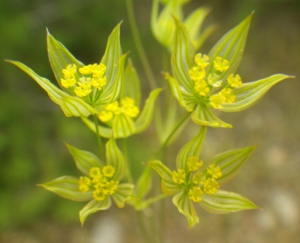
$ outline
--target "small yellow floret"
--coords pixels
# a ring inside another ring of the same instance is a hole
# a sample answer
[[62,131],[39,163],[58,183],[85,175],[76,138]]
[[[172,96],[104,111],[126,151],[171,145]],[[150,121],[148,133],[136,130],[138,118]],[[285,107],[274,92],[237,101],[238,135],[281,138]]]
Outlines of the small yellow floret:
[[202,197],[203,193],[203,192],[200,187],[194,187],[190,189],[189,192],[189,199],[193,201],[194,202],[198,202],[202,201],[201,195]]
[[184,171],[185,170],[179,169],[178,172],[174,171],[172,173],[172,178],[175,183],[180,184],[184,183],[185,181],[186,175]]
[[209,65],[209,57],[207,55],[203,55],[200,53],[199,53],[195,55],[194,61],[198,67],[201,67],[199,68],[203,69]]
[[89,178],[85,176],[84,177],[80,177],[79,180],[79,191],[83,193],[89,190],[91,185],[91,181],[90,178]]
[[98,178],[102,176],[102,175],[101,171],[99,167],[92,167],[89,171],[89,176],[92,178]]
[[193,172],[199,169],[203,164],[203,162],[198,160],[200,159],[196,156],[191,156],[193,157],[188,157],[187,162],[188,168],[190,172]]
[[79,81],[81,82],[77,82],[77,86],[78,85],[74,90],[75,94],[79,97],[84,97],[88,95],[89,95],[92,90],[92,87],[91,82],[92,84],[91,78],[80,78]]
[[115,181],[114,180],[107,182],[104,187],[104,193],[107,195],[111,195],[115,193],[118,188],[119,181]]
[[210,91],[210,89],[205,81],[206,80],[199,80],[195,82],[195,84],[194,88],[197,93],[201,96],[206,96]]
[[211,194],[212,195],[216,193],[220,187],[217,181],[213,179],[208,179],[204,180],[202,184],[203,184],[203,191],[208,194]]
[[194,174],[192,178],[192,182],[196,185],[198,185],[202,184],[203,178],[204,176],[202,172],[197,172],[199,173]]
[[92,86],[98,89],[99,90],[101,90],[103,86],[105,86],[107,79],[106,81],[106,77],[100,77],[98,78],[92,78]]
[[98,117],[102,122],[106,122],[110,121],[113,117],[113,113],[110,111],[103,110],[105,111],[101,111],[98,116]]
[[205,78],[206,74],[206,73],[205,69],[202,69],[198,67],[194,67],[189,70],[189,75],[192,80],[195,81],[201,80]]
[[114,175],[115,171],[115,168],[113,166],[109,165],[106,165],[108,166],[104,166],[102,169],[102,172],[104,176],[110,178]]
[[223,88],[220,92],[220,93],[224,98],[224,103],[232,103],[236,100],[236,96],[232,94],[233,90],[229,88]]
[[91,74],[92,70],[91,72],[92,65],[87,65],[85,66],[84,66],[80,68],[79,67],[79,72],[82,74],[86,75]]
[[218,108],[222,108],[222,104],[225,102],[225,98],[224,97],[221,93],[216,93],[218,94],[215,94],[211,96],[210,97],[210,104],[211,104],[213,108],[218,109]]
[[220,87],[222,84],[222,80],[218,80],[220,79],[220,76],[216,74],[209,74],[207,78],[207,83],[212,86],[215,87]]
[[111,111],[116,114],[120,114],[121,110],[120,112],[120,109],[118,101],[115,101],[115,102],[108,104],[105,108],[105,110],[110,111]]
[[103,188],[99,188],[93,191],[93,198],[97,201],[101,201],[105,199],[106,197],[106,193],[105,195],[104,190]]
[[76,80],[75,75],[77,68],[75,64],[69,65],[65,68],[67,69],[63,69],[62,72],[64,76],[64,79],[61,79],[61,83],[63,87],[68,88],[72,87],[76,84]]
[[229,86],[233,87],[231,88],[240,87],[242,85],[242,81],[240,76],[237,73],[234,77],[234,74],[230,74],[227,79]]
[[212,178],[217,179],[221,177],[222,175],[222,174],[220,166],[215,166],[215,164],[212,164],[207,168],[207,172]]
[[218,71],[223,72],[229,69],[230,65],[229,61],[225,59],[224,59],[221,57],[216,57],[214,60],[214,68]]
[[123,108],[123,113],[130,117],[136,117],[139,113],[139,109],[136,105],[135,107],[135,103],[134,99],[127,97],[126,97],[122,99],[120,103],[121,103],[121,107]]

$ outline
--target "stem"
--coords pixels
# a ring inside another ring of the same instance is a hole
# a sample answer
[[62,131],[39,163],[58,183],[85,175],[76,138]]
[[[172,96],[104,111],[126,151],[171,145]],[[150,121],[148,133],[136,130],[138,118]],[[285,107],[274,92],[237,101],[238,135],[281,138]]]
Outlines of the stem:
[[122,138],[122,143],[123,153],[125,156],[125,161],[127,165],[127,179],[129,183],[133,184],[133,180],[130,168],[131,168],[129,164],[128,148],[127,147],[127,140],[125,137],[123,140]]
[[156,89],[157,85],[155,78],[148,60],[142,43],[141,40],[137,26],[135,16],[134,17],[133,5],[132,0],[126,0],[127,13],[131,30],[132,32],[133,39],[141,61],[144,70],[147,78],[149,82],[151,89]]
[[103,144],[101,138],[99,134],[98,119],[97,115],[94,115],[94,121],[96,133],[97,140],[99,148],[100,155],[100,159],[104,162],[105,161],[104,150]]
[[147,232],[147,231],[144,220],[143,221],[143,216],[141,214],[143,213],[140,211],[135,211],[136,213],[136,217],[137,215],[138,222],[141,232],[142,235],[145,241],[145,242],[149,243],[153,243]]
[[169,141],[172,137],[178,130],[181,126],[186,120],[189,116],[190,114],[188,111],[185,116],[180,120],[173,130],[169,135],[167,138],[164,142],[159,149],[150,160],[152,160],[159,157],[159,156],[167,145]]

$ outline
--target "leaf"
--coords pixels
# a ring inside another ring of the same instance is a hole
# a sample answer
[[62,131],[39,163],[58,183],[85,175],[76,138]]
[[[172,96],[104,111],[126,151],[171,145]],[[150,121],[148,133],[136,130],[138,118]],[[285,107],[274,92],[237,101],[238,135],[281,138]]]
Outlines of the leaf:
[[199,203],[202,208],[211,213],[218,214],[228,214],[228,213],[241,211],[243,210],[258,209],[258,207],[252,202],[248,199],[238,194],[231,192],[221,191],[223,190],[218,190],[216,194],[212,195],[210,195],[206,194],[202,196],[202,201],[200,202]]
[[264,79],[248,83],[244,83],[241,87],[238,87],[233,90],[233,95],[236,95],[236,100],[234,103],[230,104],[224,104],[222,108],[219,109],[225,112],[235,112],[244,110],[250,107],[260,100],[267,91],[273,86],[283,80],[289,78],[294,78],[291,76],[289,76],[281,74],[276,74]]
[[135,105],[139,107],[140,103],[140,99],[141,95],[140,87],[139,78],[135,69],[133,66],[131,59],[129,59],[128,62],[127,66],[124,73],[123,78],[122,87],[120,97],[122,98],[129,97],[135,100]]
[[[99,135],[102,137],[107,138],[111,138],[112,134],[112,129],[107,127],[104,127],[99,125],[98,127]],[[95,124],[90,120],[86,118],[81,117],[81,120],[87,125],[90,130],[91,130],[95,133],[96,133]],[[118,137],[114,135],[115,138],[120,138]]]
[[[68,90],[62,86],[61,83],[61,78],[64,78],[62,71],[64,69],[70,64],[74,64],[79,68],[85,65],[82,63],[73,56],[65,47],[62,43],[58,41],[50,34],[48,30],[47,31],[47,46],[48,56],[52,70],[58,83],[63,90]],[[80,73],[76,72],[75,76],[77,80],[80,78]]]
[[138,117],[136,121],[135,120],[136,128],[135,133],[140,133],[144,131],[150,124],[152,120],[153,116],[154,108],[155,108],[155,104],[157,97],[162,90],[162,89],[159,88],[152,91],[149,96],[145,103],[145,105],[141,113]]
[[124,203],[128,200],[134,198],[133,195],[133,189],[134,185],[130,184],[120,184],[122,185],[118,185],[118,189],[117,190],[112,196],[113,199],[117,206],[120,208],[124,207],[125,205]]
[[174,204],[178,209],[179,212],[185,216],[188,221],[189,226],[190,228],[194,226],[197,223],[199,223],[199,218],[195,209],[193,203],[189,198],[187,194],[183,191],[174,196],[172,200]]
[[175,31],[173,47],[171,61],[172,70],[174,77],[189,93],[193,93],[194,87],[194,82],[190,78],[188,72],[191,67],[192,60],[194,55],[194,48],[190,40],[186,29],[180,21],[174,17],[174,19],[176,26],[176,31]]
[[151,189],[152,187],[152,170],[150,166],[147,166],[140,176],[136,184],[137,185],[136,187],[137,195],[138,199],[143,199]]
[[107,164],[113,166],[115,169],[115,173],[112,178],[112,179],[120,181],[124,176],[127,169],[125,166],[125,159],[123,155],[117,146],[115,141],[113,137],[111,138],[110,138],[106,144],[106,160]]
[[226,71],[221,74],[220,79],[226,78],[229,74],[234,73],[237,69],[241,60],[243,53],[250,24],[253,14],[252,12],[248,17],[237,26],[225,34],[215,45],[211,50],[208,55],[210,59],[210,64],[207,68],[207,73],[210,73],[212,70],[214,65],[213,64],[214,59],[219,56],[226,59],[230,62],[230,68]]
[[81,150],[74,147],[66,143],[66,145],[74,160],[77,168],[80,171],[84,174],[88,176],[89,176],[89,172],[92,167],[103,167],[103,162],[95,155],[87,151]]
[[61,107],[64,113],[67,117],[75,116],[76,117],[87,117],[92,114],[93,115],[97,113],[97,111],[91,106],[81,99],[82,98],[69,96],[67,97],[63,97],[61,100]]
[[249,146],[251,147],[247,147],[240,149],[231,150],[217,155],[210,160],[212,161],[208,161],[208,164],[214,164],[218,166],[220,166],[220,168],[222,172],[222,176],[217,180],[220,185],[226,183],[236,175],[244,164],[247,159],[253,152],[256,148],[258,146]]
[[176,158],[176,164],[178,169],[183,169],[186,173],[189,172],[187,165],[187,163],[188,157],[195,156],[199,157],[201,152],[206,132],[206,130],[207,130],[205,126],[203,126],[195,137],[181,148]]
[[112,127],[112,132],[115,137],[121,138],[125,138],[129,136],[130,136],[136,132],[136,126],[134,122],[131,117],[130,117],[125,114],[122,113],[117,115],[113,118]]
[[70,200],[79,202],[91,200],[92,198],[92,194],[91,192],[87,192],[83,193],[79,191],[78,184],[79,186],[79,182],[78,178],[70,176],[64,176],[46,183],[39,185],[50,191],[58,195],[59,196]]
[[109,196],[107,196],[104,200],[100,201],[92,200],[79,212],[79,214],[81,225],[83,225],[86,219],[89,215],[101,210],[105,210],[109,208],[111,205],[111,200]]
[[195,109],[192,113],[191,117],[193,121],[194,122],[199,125],[205,126],[209,126],[217,128],[220,127],[228,128],[232,128],[232,125],[229,124],[224,122],[214,115],[209,109],[209,108],[204,105],[198,103]]
[[174,182],[172,178],[172,174],[171,170],[164,165],[159,161],[158,160],[154,160],[147,163],[147,165],[148,165],[152,168],[159,174],[162,179],[162,191],[166,194],[172,194],[176,193],[181,189],[180,185],[179,185]]

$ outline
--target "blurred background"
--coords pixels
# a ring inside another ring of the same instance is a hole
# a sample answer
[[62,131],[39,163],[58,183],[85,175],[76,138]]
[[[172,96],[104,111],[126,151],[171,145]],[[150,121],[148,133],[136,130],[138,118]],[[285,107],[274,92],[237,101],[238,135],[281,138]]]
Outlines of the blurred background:
[[[85,63],[94,63],[100,60],[105,49],[107,38],[113,28],[122,20],[121,41],[123,52],[130,51],[130,56],[139,73],[144,99],[150,91],[131,34],[124,0],[43,0],[1,0],[0,8],[0,108],[0,242],[21,243],[117,243],[142,242],[133,210],[128,206],[121,210],[115,208],[90,216],[83,228],[79,226],[78,211],[85,205],[65,200],[35,185],[65,175],[80,176],[65,146],[64,141],[79,148],[96,152],[96,138],[77,118],[65,118],[60,109],[32,79],[12,65],[5,63],[4,59],[18,60],[27,65],[40,75],[55,82],[48,60],[46,46],[46,26],[54,37],[62,42],[77,58]],[[203,151],[204,159],[229,149],[256,144],[260,145],[237,177],[224,186],[225,190],[237,192],[254,201],[262,210],[248,211],[227,215],[212,215],[201,209],[197,210],[202,221],[190,231],[184,217],[172,206],[170,198],[165,200],[165,213],[164,242],[180,243],[185,242],[227,243],[300,242],[300,113],[300,43],[300,0],[210,0],[194,1],[184,8],[187,14],[197,7],[204,5],[213,8],[203,25],[217,24],[218,28],[210,37],[201,50],[206,54],[220,37],[255,10],[243,59],[238,72],[246,83],[278,73],[296,75],[296,79],[290,79],[278,84],[269,91],[266,96],[253,107],[240,113],[220,114],[222,119],[234,125],[234,129],[209,129]],[[139,29],[148,55],[159,82],[164,82],[159,73],[162,47],[153,38],[150,29],[151,0],[134,0],[134,7]],[[152,151],[144,148],[158,145],[154,127],[150,127],[145,134],[133,136],[129,141],[134,152],[130,157],[140,160],[135,168],[141,168],[140,162],[146,160]],[[185,142],[195,134],[197,127],[190,123],[181,137]],[[169,153],[174,156],[183,144],[178,142],[169,148]],[[144,146],[142,151],[135,149],[140,145]]]

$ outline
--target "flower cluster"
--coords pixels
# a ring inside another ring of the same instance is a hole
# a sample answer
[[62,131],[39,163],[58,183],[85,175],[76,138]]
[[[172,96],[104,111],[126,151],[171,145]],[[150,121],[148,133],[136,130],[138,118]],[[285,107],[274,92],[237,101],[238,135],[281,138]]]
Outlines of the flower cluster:
[[[77,72],[77,67],[74,63],[69,65],[64,69],[62,71],[64,78],[61,78],[61,85],[66,88],[73,90],[77,97],[87,97],[92,91],[94,87],[97,90],[101,90],[106,83],[106,78],[105,74],[106,70],[106,66],[101,63],[99,64],[87,65],[79,68],[79,74]],[[79,79],[75,78],[79,76]]]
[[[217,109],[222,107],[222,105],[227,103],[229,104],[233,103],[236,99],[236,97],[233,93],[234,88],[239,87],[243,84],[241,78],[238,74],[235,75],[232,73],[228,76],[226,85],[224,85],[221,78],[224,73],[230,68],[230,62],[227,60],[219,56],[214,59],[213,64],[214,70],[207,75],[206,71],[206,67],[210,65],[209,58],[207,55],[202,55],[201,53],[197,53],[194,58],[195,66],[190,69],[188,73],[190,77],[194,82],[194,89],[198,95],[202,97],[205,101],[206,99],[212,107]],[[218,92],[214,92],[218,90],[218,89],[222,89]]]
[[113,117],[122,113],[132,118],[134,118],[138,116],[139,112],[140,112],[138,107],[135,104],[135,100],[129,97],[126,97],[122,99],[121,98],[120,105],[118,101],[116,101],[106,106],[104,110],[100,112],[100,113],[98,117],[102,122],[107,122],[115,118]]
[[89,171],[89,176],[91,177],[84,176],[79,178],[79,188],[78,186],[80,192],[84,193],[88,191],[93,191],[92,193],[93,197],[96,201],[100,201],[104,200],[107,196],[114,194],[117,190],[118,189],[119,181],[111,179],[115,173],[115,169],[112,165],[107,165],[102,168],[102,170],[98,167],[92,167]]

